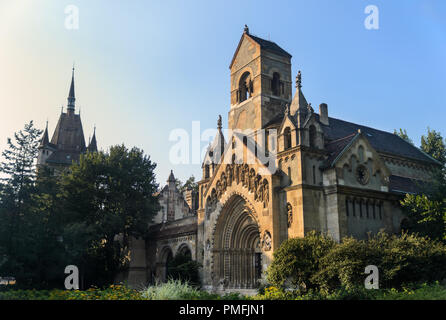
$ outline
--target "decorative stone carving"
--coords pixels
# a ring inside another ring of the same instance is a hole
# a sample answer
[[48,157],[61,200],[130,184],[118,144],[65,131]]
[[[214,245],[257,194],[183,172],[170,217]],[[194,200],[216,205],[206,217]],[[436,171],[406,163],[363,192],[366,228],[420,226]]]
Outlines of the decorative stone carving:
[[364,166],[363,165],[359,165],[356,169],[356,178],[359,183],[363,185],[365,185],[368,183],[370,176],[368,169]]
[[292,205],[289,203],[287,203],[287,208],[288,228],[290,228],[293,220],[293,218]]
[[272,247],[272,242],[271,235],[269,231],[265,231],[262,240],[262,246],[264,251],[270,251]]
[[207,240],[206,245],[206,250],[209,251],[211,247],[211,245],[210,240]]
[[215,187],[212,191],[209,199],[208,196],[206,207],[206,217],[209,218],[210,213],[216,209],[216,205],[218,201],[232,184],[233,181],[238,184],[240,183],[250,191],[254,193],[254,198],[256,201],[263,202],[263,207],[268,208],[270,193],[268,180],[262,178],[260,174],[257,174],[254,168],[250,169],[247,164],[243,165],[235,164],[236,165],[229,164],[222,173],[219,180],[215,183]]
[[264,180],[263,187],[263,196],[264,208],[268,207],[269,201],[269,186],[267,180]]

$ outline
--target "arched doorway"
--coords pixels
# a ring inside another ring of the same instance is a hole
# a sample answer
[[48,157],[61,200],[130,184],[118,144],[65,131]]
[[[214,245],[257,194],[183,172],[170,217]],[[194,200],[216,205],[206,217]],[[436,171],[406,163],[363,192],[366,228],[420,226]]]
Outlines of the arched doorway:
[[183,244],[178,248],[177,253],[189,258],[190,259],[192,259],[192,255],[191,251],[188,246],[187,244]]
[[169,262],[173,259],[173,254],[171,248],[167,246],[168,247],[164,247],[162,251],[161,250],[159,265],[159,274],[158,279],[160,279],[164,282],[167,281],[168,267]]
[[222,285],[226,288],[244,289],[255,288],[262,272],[261,267],[261,260],[260,237],[259,228],[253,213],[246,204],[246,202],[240,195],[233,195],[226,203],[222,209],[217,221],[214,237],[214,248],[213,252],[214,262],[214,285]]

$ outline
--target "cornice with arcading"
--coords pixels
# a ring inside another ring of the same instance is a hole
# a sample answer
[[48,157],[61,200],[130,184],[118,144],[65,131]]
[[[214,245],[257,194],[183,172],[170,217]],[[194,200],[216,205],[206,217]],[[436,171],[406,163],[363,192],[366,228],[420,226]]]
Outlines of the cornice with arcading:
[[400,157],[386,153],[381,152],[377,152],[383,160],[384,162],[388,162],[393,164],[396,165],[407,167],[429,172],[430,171],[431,171],[434,166],[433,164],[409,158],[406,158]]

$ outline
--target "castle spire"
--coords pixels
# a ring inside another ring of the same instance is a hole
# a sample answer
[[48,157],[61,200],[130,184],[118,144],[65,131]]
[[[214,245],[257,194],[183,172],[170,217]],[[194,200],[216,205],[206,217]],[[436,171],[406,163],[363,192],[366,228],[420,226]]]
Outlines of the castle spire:
[[220,132],[222,129],[222,118],[220,114],[218,119],[217,126],[217,127]]
[[92,152],[96,152],[98,151],[97,146],[96,133],[96,126],[94,126],[94,132],[92,137],[89,143],[88,150],[88,151]]
[[290,109],[290,114],[294,116],[298,111],[301,114],[306,114],[308,111],[308,104],[304,95],[303,96],[302,87],[302,75],[300,69],[296,77],[296,91],[291,104]]
[[68,100],[67,111],[69,114],[74,113],[75,107],[75,97],[74,78],[74,67],[73,65],[72,72],[72,77],[71,84],[69,92]]
[[49,144],[48,127],[48,121],[46,121],[46,126],[43,137],[42,138],[40,143],[40,147],[43,147]]

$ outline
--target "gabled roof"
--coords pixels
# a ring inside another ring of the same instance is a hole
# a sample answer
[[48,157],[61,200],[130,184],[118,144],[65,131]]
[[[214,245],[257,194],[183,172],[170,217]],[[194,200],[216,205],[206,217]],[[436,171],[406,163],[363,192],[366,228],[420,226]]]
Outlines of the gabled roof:
[[265,50],[276,54],[282,56],[289,58],[293,56],[279,46],[274,42],[260,38],[256,36],[252,35],[245,31],[242,35],[239,42],[236,50],[231,61],[229,68],[232,68],[232,66],[234,62],[240,48],[243,40],[245,36],[249,37],[252,40],[258,44],[262,50]]
[[285,57],[290,58],[293,56],[279,46],[274,42],[260,38],[256,36],[250,34],[246,34],[253,40],[260,45],[261,49],[266,50]]
[[[362,133],[367,139],[375,150],[379,152],[409,158],[415,160],[423,161],[431,164],[438,165],[439,163],[434,159],[420,150],[420,149],[406,141],[397,135],[392,133],[364,126],[330,117],[328,126],[322,125],[324,133],[326,139],[331,140],[335,140],[343,138],[357,132],[359,128]],[[320,115],[316,114],[317,118]]]
[[325,145],[326,150],[329,152],[329,156],[326,160],[326,166],[328,167],[333,165],[338,157],[343,153],[343,151],[347,149],[347,147],[351,145],[355,139],[356,138],[358,137],[358,133],[354,133],[352,134],[347,136],[330,142]]

